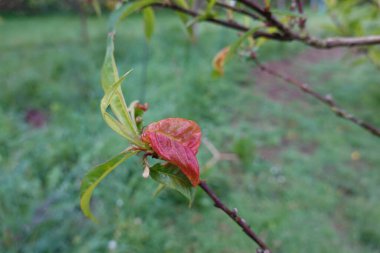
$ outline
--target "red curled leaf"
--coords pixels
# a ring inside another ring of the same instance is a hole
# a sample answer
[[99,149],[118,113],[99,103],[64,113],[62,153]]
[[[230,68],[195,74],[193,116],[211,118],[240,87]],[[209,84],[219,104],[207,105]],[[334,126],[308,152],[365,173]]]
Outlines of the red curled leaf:
[[178,118],[169,118],[151,124],[146,127],[142,135],[142,140],[150,144],[153,150],[163,159],[179,167],[181,170],[188,178],[194,186],[198,185],[200,180],[199,177],[199,167],[196,155],[200,144],[201,134],[199,126],[194,122],[189,120]]
[[145,142],[150,143],[149,137],[148,133],[153,132],[157,132],[166,135],[170,138],[191,149],[194,154],[197,154],[198,150],[201,140],[201,130],[199,126],[193,121],[181,118],[166,118],[168,119],[161,120],[148,125],[144,130],[142,136],[142,140]]

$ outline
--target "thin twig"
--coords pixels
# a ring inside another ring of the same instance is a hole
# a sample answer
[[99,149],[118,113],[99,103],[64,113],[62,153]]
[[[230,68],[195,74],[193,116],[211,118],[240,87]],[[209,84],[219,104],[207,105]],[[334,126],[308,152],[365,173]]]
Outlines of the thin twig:
[[236,162],[239,160],[237,156],[238,155],[236,155],[232,153],[225,153],[221,152],[216,148],[214,144],[205,137],[203,139],[202,137],[202,142],[207,149],[209,150],[212,155],[212,158],[206,162],[205,166],[203,167],[202,168],[203,173],[204,173],[214,166],[216,164],[221,161],[231,161]]
[[260,248],[257,252],[269,253],[271,252],[268,247],[253,231],[243,218],[240,217],[237,213],[237,209],[230,210],[217,196],[210,188],[205,181],[201,181],[199,185],[206,194],[213,200],[215,207],[219,208],[220,209],[225,213],[236,223],[241,227],[245,234],[247,234],[251,239],[255,241]]
[[253,59],[257,65],[261,70],[279,78],[299,88],[303,92],[308,94],[327,105],[336,115],[340,117],[350,121],[368,131],[374,135],[380,138],[380,129],[368,123],[367,123],[351,114],[347,112],[338,106],[331,96],[329,95],[324,96],[315,91],[311,89],[309,85],[287,75],[280,73],[273,69],[269,68],[264,65],[253,55]]
[[297,7],[299,13],[302,14],[303,14],[303,6],[301,0],[295,0]]
[[[303,7],[302,0],[295,0],[299,14],[303,15]],[[306,18],[302,17],[301,16],[298,20],[299,27],[301,30],[305,28],[306,20]]]
[[[271,33],[262,31],[258,31],[252,34],[253,38],[258,38],[262,37],[279,41],[299,41],[310,46],[321,49],[328,49],[338,47],[346,47],[367,46],[380,44],[380,36],[378,35],[358,37],[335,37],[323,39],[316,38],[309,35],[300,34],[293,31],[279,20],[269,11],[263,9],[254,2],[247,0],[237,0],[240,2],[255,11],[263,17],[269,25],[277,27],[280,32]],[[203,20],[232,29],[243,32],[249,31],[249,28],[234,21],[228,21],[212,17],[208,17]],[[172,9],[186,14],[195,17],[201,16],[202,14],[196,11],[184,8],[171,3],[154,3],[153,6],[164,8]]]
[[344,47],[367,46],[376,45],[380,44],[380,36],[376,35],[371,35],[373,36],[357,37],[338,37],[323,39],[314,38],[309,36],[302,37],[302,35],[294,39],[302,41],[305,43],[313,47],[323,49],[329,49],[337,47]]
[[[246,32],[249,31],[249,28],[238,23],[234,21],[228,21],[212,17],[208,17],[203,20],[209,22],[242,32]],[[196,11],[184,8],[174,4],[160,3],[154,3],[156,4],[152,4],[152,6],[171,9],[188,15],[194,17],[202,16],[200,15],[202,14]],[[278,33],[270,33],[261,31],[257,31],[252,35],[254,38],[258,38],[262,37],[275,40],[287,41],[289,39]]]
[[226,9],[232,10],[232,11],[243,14],[244,15],[251,17],[253,19],[257,20],[261,19],[261,17],[244,9],[233,6],[222,2],[216,2],[216,5]]
[[259,14],[263,16],[265,16],[268,12],[262,8],[256,3],[252,1],[248,0],[238,0],[238,2],[240,2],[246,6],[257,12]]
[[276,18],[271,12],[263,9],[255,3],[250,0],[237,0],[246,6],[259,14],[266,19],[267,23],[268,23],[278,28],[283,33],[283,37],[289,41],[293,41],[294,40],[302,42],[310,46],[317,48],[324,49],[328,49],[336,47],[343,47],[366,46],[375,45],[380,44],[380,36],[376,35],[359,37],[335,37],[323,39],[316,38],[309,35],[304,35],[297,33],[293,31]]

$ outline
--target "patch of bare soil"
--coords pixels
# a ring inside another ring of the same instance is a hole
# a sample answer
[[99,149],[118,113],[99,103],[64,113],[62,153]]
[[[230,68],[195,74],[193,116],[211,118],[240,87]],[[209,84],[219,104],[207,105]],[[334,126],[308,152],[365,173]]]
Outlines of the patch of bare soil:
[[[266,66],[279,72],[297,79],[303,82],[307,83],[311,86],[319,85],[326,82],[314,84],[308,82],[309,68],[310,65],[320,63],[324,61],[341,59],[347,51],[343,49],[320,50],[311,48],[291,58],[285,59],[279,61],[265,62]],[[308,95],[305,94],[296,87],[281,80],[257,68],[252,71],[256,81],[256,83],[254,88],[256,93],[262,94],[271,100],[277,103],[286,104],[297,100],[304,104]],[[275,161],[286,147],[293,147],[299,150],[299,152],[308,155],[312,155],[318,147],[318,143],[312,142],[303,142],[297,138],[289,138],[285,135],[280,145],[272,147],[263,147],[258,149],[259,154],[262,159],[270,161]],[[330,77],[326,75],[321,78],[325,80]]]
[[[291,58],[284,59],[279,61],[275,61],[264,63],[268,68],[273,69],[279,72],[295,78],[308,84],[308,66],[332,59],[340,59],[346,52],[346,50],[338,49],[323,50],[311,48]],[[253,75],[255,76],[256,80],[255,90],[264,95],[273,101],[285,104],[295,100],[304,101],[306,96],[297,88],[267,73],[255,68],[253,71]],[[320,85],[318,84],[310,84],[311,86]],[[323,77],[328,79],[328,76]]]
[[258,153],[260,157],[264,160],[268,161],[275,162],[283,151],[287,148],[293,148],[297,149],[300,153],[309,156],[314,154],[314,153],[317,149],[319,145],[317,142],[306,142],[298,139],[298,137],[294,136],[284,136],[281,142],[278,146],[262,147],[258,148]]

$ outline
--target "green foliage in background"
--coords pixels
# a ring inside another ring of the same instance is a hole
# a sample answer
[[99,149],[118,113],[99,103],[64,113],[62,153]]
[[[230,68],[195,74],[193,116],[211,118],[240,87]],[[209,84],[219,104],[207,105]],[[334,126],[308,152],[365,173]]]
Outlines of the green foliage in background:
[[[336,34],[344,36],[357,36],[376,35],[380,34],[380,2],[377,0],[370,1],[354,0],[348,1],[326,0],[328,8],[328,12],[333,23],[331,26],[325,27]],[[374,46],[363,49],[362,58],[358,58],[358,64],[369,59],[377,66],[380,68],[380,46]]]
[[[140,169],[140,159],[133,158],[109,175],[94,193],[93,209],[101,224],[96,226],[82,215],[78,202],[80,181],[88,168],[107,159],[127,146],[121,138],[107,127],[100,115],[98,103],[103,94],[99,82],[99,70],[103,60],[106,29],[106,21],[102,19],[89,19],[90,45],[83,46],[79,34],[79,21],[71,17],[5,18],[0,22],[0,78],[1,82],[0,103],[0,200],[0,249],[6,252],[168,252],[252,252],[253,245],[233,223],[212,207],[210,200],[198,192],[190,210],[185,200],[175,192],[164,192],[155,199],[152,195],[156,186],[154,182],[142,179]],[[223,162],[208,172],[209,183],[224,200],[239,211],[263,236],[273,248],[274,252],[361,252],[369,253],[380,252],[380,203],[378,141],[358,127],[336,117],[321,105],[306,97],[283,102],[268,98],[261,88],[259,77],[252,74],[253,66],[239,59],[232,59],[222,80],[211,77],[213,56],[228,43],[236,41],[236,34],[210,25],[200,28],[198,41],[195,45],[186,40],[185,31],[174,15],[161,12],[156,14],[156,30],[148,46],[145,40],[142,20],[134,16],[119,25],[125,28],[126,24],[134,29],[119,29],[116,54],[122,70],[134,66],[126,101],[143,96],[152,108],[144,116],[148,122],[172,116],[183,117],[199,121],[205,136],[222,151],[235,152],[242,158],[243,164]],[[333,93],[336,100],[349,110],[378,125],[380,121],[377,113],[380,103],[378,70],[371,64],[364,63],[353,69],[350,58],[346,60],[328,60],[308,65],[300,64],[308,74],[307,80],[323,93]],[[293,57],[306,49],[299,44],[277,44],[268,42],[259,52],[270,61]],[[24,120],[30,109],[36,109],[46,116],[45,127],[34,128]],[[204,146],[200,153],[201,164],[210,158]],[[253,160],[249,159],[248,149],[252,150]]]

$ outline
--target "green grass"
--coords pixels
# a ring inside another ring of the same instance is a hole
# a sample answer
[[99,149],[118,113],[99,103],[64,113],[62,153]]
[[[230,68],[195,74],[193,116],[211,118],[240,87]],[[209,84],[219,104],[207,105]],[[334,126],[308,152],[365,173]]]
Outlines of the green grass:
[[[101,224],[97,225],[84,218],[79,209],[79,192],[80,180],[88,168],[109,158],[114,154],[126,147],[127,143],[110,130],[102,120],[99,109],[99,103],[102,93],[99,82],[99,71],[104,55],[106,35],[106,21],[102,19],[89,19],[90,45],[82,45],[79,21],[74,17],[3,17],[0,26],[0,165],[0,250],[6,252],[112,252],[108,247],[111,241],[117,241],[116,252],[253,252],[256,247],[223,213],[213,207],[211,201],[198,191],[194,206],[189,209],[184,198],[175,193],[167,191],[157,198],[152,197],[156,184],[150,180],[144,180],[139,159],[133,159],[120,167],[100,184],[94,195],[93,209]],[[222,151],[237,152],[246,158],[242,164],[222,162],[203,176],[229,206],[238,208],[239,212],[272,247],[274,252],[380,252],[380,203],[379,140],[356,126],[335,116],[324,106],[308,98],[285,103],[268,99],[257,84],[258,78],[252,75],[253,64],[237,59],[228,65],[224,78],[216,79],[211,76],[211,60],[217,52],[236,38],[234,33],[211,26],[202,26],[197,44],[189,43],[180,24],[173,15],[162,13],[158,19],[157,30],[149,46],[144,41],[141,19],[133,17],[120,25],[116,41],[116,58],[121,72],[134,69],[123,87],[128,101],[139,99],[151,103],[145,121],[149,122],[167,117],[185,117],[195,120],[201,125],[204,135]],[[378,114],[379,103],[378,72],[369,64],[354,66],[348,61],[326,61],[306,67],[310,83],[319,83],[327,73],[331,76],[324,85],[314,87],[322,92],[334,94],[335,98],[350,111],[380,126]],[[297,43],[283,44],[269,43],[259,52],[265,59],[274,60],[290,57],[305,49]],[[35,129],[24,121],[26,111],[32,108],[43,111],[49,117],[46,127]],[[199,156],[203,165],[211,155],[203,146]],[[350,155],[355,151],[360,152],[360,159],[354,162]],[[305,151],[305,147],[312,147],[310,151]]]

